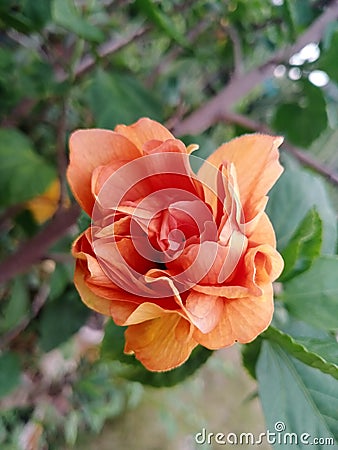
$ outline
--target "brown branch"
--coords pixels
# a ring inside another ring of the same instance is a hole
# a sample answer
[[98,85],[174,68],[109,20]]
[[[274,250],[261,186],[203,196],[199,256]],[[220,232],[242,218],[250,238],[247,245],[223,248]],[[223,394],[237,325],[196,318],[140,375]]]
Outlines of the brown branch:
[[235,78],[242,75],[244,71],[243,56],[241,40],[240,36],[236,28],[230,24],[228,25],[223,26],[224,31],[227,33],[231,41],[233,46],[234,64],[234,71],[233,75]]
[[[129,36],[119,39],[114,38],[102,44],[98,49],[98,55],[96,59],[91,55],[87,55],[79,62],[75,68],[74,73],[74,78],[77,79],[89,72],[96,64],[98,59],[103,59],[117,52],[146,34],[151,28],[147,26],[143,26],[132,32]],[[57,72],[57,79],[60,83],[64,81],[68,78],[68,74],[64,72]]]
[[223,112],[230,108],[262,82],[273,75],[273,71],[277,65],[288,60],[293,54],[297,52],[310,42],[319,42],[328,24],[334,21],[338,18],[338,0],[334,0],[327,8],[298,39],[293,45],[283,48],[275,53],[270,59],[260,66],[241,76],[235,77],[214,97],[189,115],[181,122],[177,125],[173,131],[177,136],[188,134],[193,134],[200,133],[221,120]]
[[24,205],[22,204],[17,204],[7,208],[1,215],[0,213],[0,233],[4,232],[4,231],[12,226],[12,219],[24,209]]
[[[313,169],[327,178],[333,185],[338,185],[338,173],[317,160],[310,154],[294,146],[285,140],[283,146],[287,152],[293,156],[304,165]],[[275,132],[266,126],[245,116],[229,111],[223,111],[222,118],[225,122],[239,125],[250,130],[273,135]]]
[[[113,39],[101,45],[98,51],[98,58],[105,58],[117,52],[144,35],[151,28],[143,26],[124,38],[118,39]],[[37,99],[27,98],[23,98],[13,109],[8,115],[3,118],[0,124],[3,127],[14,127],[18,125],[23,117],[28,116],[30,112],[36,104]],[[92,69],[95,65],[97,61],[93,56],[87,54],[79,63],[76,67],[74,73],[74,78],[77,79]],[[68,79],[68,75],[65,71],[61,70],[55,73],[56,80],[61,83]]]
[[46,259],[54,261],[56,263],[66,264],[70,264],[74,262],[74,258],[73,257],[70,253],[54,252],[50,252],[43,256],[46,258]]
[[11,279],[17,275],[28,270],[31,265],[38,262],[47,252],[51,245],[65,235],[71,226],[75,224],[80,212],[80,208],[76,203],[67,209],[59,209],[59,210],[45,228],[44,228],[30,240],[23,243],[16,252],[0,263],[0,283],[3,283]]

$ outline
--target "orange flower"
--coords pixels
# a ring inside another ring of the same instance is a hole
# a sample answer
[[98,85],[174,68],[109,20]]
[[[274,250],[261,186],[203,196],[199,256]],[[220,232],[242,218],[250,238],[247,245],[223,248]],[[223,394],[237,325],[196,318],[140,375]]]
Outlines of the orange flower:
[[187,360],[192,350],[199,344],[211,349],[229,346],[235,342],[248,343],[269,326],[273,312],[273,296],[272,283],[282,271],[283,261],[277,251],[274,230],[264,210],[267,202],[267,193],[282,172],[278,159],[278,148],[283,138],[256,134],[243,136],[221,146],[203,164],[196,176],[191,169],[189,155],[197,146],[186,147],[159,123],[144,118],[130,126],[118,125],[114,131],[96,129],[75,131],[70,138],[70,162],[68,170],[68,180],[77,201],[92,218],[92,225],[72,244],[76,265],[74,280],[83,302],[96,311],[112,317],[116,324],[127,326],[125,352],[136,356],[150,371],[164,371],[177,367]]
[[[30,200],[26,203],[27,209],[30,210],[37,223],[42,224],[52,217],[58,209],[60,198],[60,181],[55,178],[45,191],[44,193]],[[69,199],[66,198],[63,206],[68,207],[70,203]]]

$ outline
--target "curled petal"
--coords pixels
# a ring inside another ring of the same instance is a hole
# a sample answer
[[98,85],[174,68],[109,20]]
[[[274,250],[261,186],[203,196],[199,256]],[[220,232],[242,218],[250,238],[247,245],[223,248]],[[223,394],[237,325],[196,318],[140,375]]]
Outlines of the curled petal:
[[[282,173],[283,169],[278,160],[279,157],[278,148],[284,140],[280,137],[276,137],[260,134],[251,134],[242,136],[232,140],[218,148],[206,161],[198,172],[199,178],[216,192],[216,187],[217,180],[215,176],[215,169],[221,166],[224,162],[233,163],[236,169],[240,197],[246,221],[250,221],[255,215],[257,202],[261,202],[262,197],[264,197]],[[208,188],[206,191],[207,200],[212,206],[215,212],[217,210],[216,198]]]
[[[251,295],[255,295],[256,291],[252,292],[249,287],[246,286],[228,285],[219,286],[201,285],[198,284],[192,288],[194,291],[202,293],[206,295],[213,296],[224,297],[222,298],[233,299],[247,297]],[[258,294],[260,294],[260,290]]]
[[149,302],[145,302],[141,304],[132,312],[123,325],[132,325],[141,323],[149,320],[158,318],[163,316],[168,313],[161,307],[156,304]]
[[268,327],[271,321],[273,313],[273,298],[272,283],[263,286],[263,295],[259,297],[249,297],[234,299],[223,299],[223,309],[220,320],[214,329],[209,334],[204,334],[196,328],[193,335],[194,339],[202,345],[210,349],[217,349],[233,345],[236,342],[247,343],[253,340]]
[[131,142],[126,138],[110,130],[96,129],[78,130],[71,135],[69,143],[70,153],[70,160],[67,175],[68,181],[73,193],[81,207],[90,215],[91,215],[95,200],[91,190],[91,180],[94,169],[99,166],[105,165],[119,159],[126,160],[132,160],[142,155],[140,150]]
[[196,284],[203,285],[216,286],[224,283],[232,274],[236,268],[247,245],[246,238],[238,232],[232,234],[232,239],[229,246],[225,246],[213,241],[205,241],[201,243],[191,245],[179,256],[173,261],[167,264],[169,269],[176,279],[183,283],[190,283],[193,288]]
[[130,325],[127,329],[125,333],[126,342],[125,347],[125,353],[130,354],[134,354],[149,371],[166,371],[177,367],[185,362],[189,357],[193,349],[197,346],[197,342],[192,338],[192,325],[185,319],[177,313],[166,313],[160,317],[134,325]]
[[220,297],[212,296],[201,293],[195,291],[191,291],[187,298],[185,307],[190,320],[202,333],[206,334],[213,330],[219,322],[221,318],[221,314],[223,310],[223,306],[224,300]]
[[[146,198],[150,195],[167,189],[190,193],[198,197],[203,199],[203,188],[201,184],[197,179],[190,167],[188,155],[179,151],[178,146],[179,141],[173,140],[168,140],[160,146],[161,151],[150,154],[129,162],[116,171],[116,164],[110,167],[103,169],[97,169],[97,173],[94,174],[94,185],[97,201],[104,209],[117,209],[119,206],[128,204],[128,202],[136,202]],[[98,195],[98,186],[100,189]],[[95,217],[95,210],[93,214]]]
[[265,212],[259,218],[258,222],[249,237],[250,241],[250,245],[254,246],[261,244],[267,244],[276,249],[276,238],[274,230],[271,222],[269,218]]
[[161,141],[165,141],[169,139],[174,139],[174,137],[164,126],[159,123],[148,118],[140,118],[137,122],[133,124],[128,126],[124,125],[118,125],[115,127],[115,131],[120,134],[124,136],[135,145],[138,149],[142,149],[145,143],[152,140]]
[[108,316],[110,315],[111,300],[101,297],[97,295],[91,290],[90,290],[85,281],[85,275],[78,261],[76,264],[74,275],[74,283],[79,293],[82,300],[87,306],[95,311]]
[[272,247],[265,244],[249,249],[245,256],[245,266],[247,270],[245,274],[247,285],[251,285],[259,287],[264,284],[273,282],[282,272],[284,265],[284,261],[278,252]]

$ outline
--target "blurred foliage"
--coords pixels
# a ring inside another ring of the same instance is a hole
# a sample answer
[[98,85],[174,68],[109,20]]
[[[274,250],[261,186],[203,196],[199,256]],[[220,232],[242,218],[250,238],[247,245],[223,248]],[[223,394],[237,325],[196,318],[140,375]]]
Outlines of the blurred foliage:
[[[66,144],[69,133],[76,128],[101,127],[113,129],[117,123],[131,123],[143,115],[174,126],[186,115],[204,105],[232,80],[234,72],[238,78],[267,61],[275,66],[274,76],[264,80],[236,103],[235,112],[250,121],[221,120],[200,135],[182,136],[186,144],[197,142],[201,147],[195,154],[203,159],[221,143],[244,132],[252,131],[252,123],[271,127],[271,132],[284,134],[289,144],[302,147],[306,155],[318,162],[319,173],[325,163],[333,177],[338,170],[337,148],[338,138],[338,24],[333,21],[327,27],[312,53],[299,51],[300,57],[274,61],[275,55],[295,42],[333,2],[312,0],[229,0],[165,1],[145,0],[10,0],[0,2],[0,239],[1,275],[9,274],[0,288],[0,394],[2,398],[0,420],[0,445],[2,449],[61,449],[75,445],[78,435],[86,431],[99,432],[107,419],[116,417],[137,402],[142,390],[136,381],[157,386],[170,386],[185,379],[208,359],[209,351],[198,347],[186,364],[166,374],[150,374],[131,357],[123,355],[123,329],[109,322],[104,330],[102,319],[91,313],[80,302],[72,282],[73,262],[69,253],[72,239],[90,223],[83,212],[79,218],[71,216],[73,203],[65,182]],[[268,212],[276,231],[279,249],[285,258],[285,269],[279,281],[273,326],[256,341],[244,347],[243,363],[258,381],[260,395],[269,428],[282,419],[290,432],[316,430],[316,436],[338,436],[337,330],[338,326],[337,186],[329,186],[321,174],[305,168],[288,155],[283,154],[285,171],[271,193]],[[328,77],[327,83],[311,82],[313,71],[324,71]],[[52,224],[61,216],[74,218],[72,228],[65,219],[57,227]],[[48,243],[39,254],[39,247],[47,235]],[[103,337],[101,356],[97,346]],[[15,264],[11,261],[11,254],[18,255]],[[30,240],[35,244],[24,251]]]

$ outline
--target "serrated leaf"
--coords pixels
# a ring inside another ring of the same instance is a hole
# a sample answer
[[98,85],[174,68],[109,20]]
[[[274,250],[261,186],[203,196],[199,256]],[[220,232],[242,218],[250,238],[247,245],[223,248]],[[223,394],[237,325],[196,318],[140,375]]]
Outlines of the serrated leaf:
[[322,221],[323,235],[322,252],[326,254],[331,254],[335,253],[337,238],[337,218],[321,178],[315,175],[284,158],[283,163],[285,170],[281,177],[273,188],[269,193],[269,201],[267,207],[267,212],[274,226],[277,238],[278,249],[282,251],[286,248],[290,240],[303,220],[310,210],[314,207],[319,214]]
[[278,281],[286,281],[304,272],[310,268],[314,260],[319,256],[322,243],[322,222],[319,215],[315,209],[311,209],[304,218],[291,238],[286,248],[282,252],[282,256],[284,260],[284,270]]
[[315,327],[326,330],[338,330],[338,256],[322,256],[315,260],[312,266],[308,271],[285,283],[284,290],[282,298],[288,310],[291,314]]
[[47,352],[60,345],[70,338],[80,327],[84,325],[90,313],[90,311],[80,300],[75,290],[72,290],[63,294],[57,299],[52,302],[46,304],[42,312],[40,321],[38,325],[40,334],[40,344],[43,350]]
[[[309,446],[300,442],[300,438],[303,433],[309,433],[309,443],[313,442],[314,438],[338,438],[338,381],[329,375],[304,364],[287,354],[277,343],[264,341],[257,366],[257,375],[259,386],[259,392],[268,429],[272,432],[276,432],[275,424],[283,422],[284,426],[284,436],[288,433],[294,433],[298,436],[299,444],[292,444],[292,448],[305,449]],[[291,447],[289,439],[286,443],[276,441],[273,448],[287,448]],[[283,433],[279,435],[283,440]]]
[[0,172],[0,206],[8,206],[24,202],[44,192],[48,186],[55,177],[55,169],[50,166],[37,154],[32,149],[30,141],[25,135],[18,131],[13,129],[0,129],[0,157],[1,161]]
[[125,364],[124,370],[120,374],[126,379],[139,382],[145,385],[150,385],[154,387],[167,387],[172,386],[181,382],[191,375],[206,362],[213,352],[201,346],[196,347],[193,351],[189,359],[182,366],[167,372],[150,372],[133,356],[127,355],[123,352],[124,348],[124,332],[126,327],[117,326],[111,319],[106,326],[105,333],[101,348],[101,357],[104,359],[117,360]]
[[328,127],[328,120],[326,108],[326,104],[322,90],[308,82],[303,82],[303,87],[300,95],[297,101],[284,103],[280,103],[276,109],[272,121],[272,125],[275,130],[283,135],[293,143],[306,148]]
[[321,372],[329,374],[338,380],[338,342],[333,338],[322,339],[300,338],[296,339],[289,335],[274,327],[270,326],[261,336],[263,338],[276,343],[282,347],[284,351],[288,352],[289,354],[308,366],[319,369]]
[[21,374],[19,358],[15,353],[11,352],[7,352],[0,355],[0,397],[7,395],[19,385],[20,381],[20,374]]
[[126,75],[113,74],[109,74],[100,69],[98,69],[92,78],[91,83],[88,88],[86,94],[86,98],[95,120],[96,127],[108,128],[113,129],[117,124],[122,123],[128,124],[137,120],[142,116],[146,116],[157,120],[161,120],[162,114],[162,108],[161,104],[155,96],[141,85],[137,79]]
[[102,31],[97,27],[88,22],[88,20],[80,15],[80,13],[77,9],[73,0],[54,0],[52,6],[52,16],[55,22],[67,30],[72,32],[76,34],[80,37],[86,40],[91,41],[98,43],[102,42],[104,39],[104,35]]

